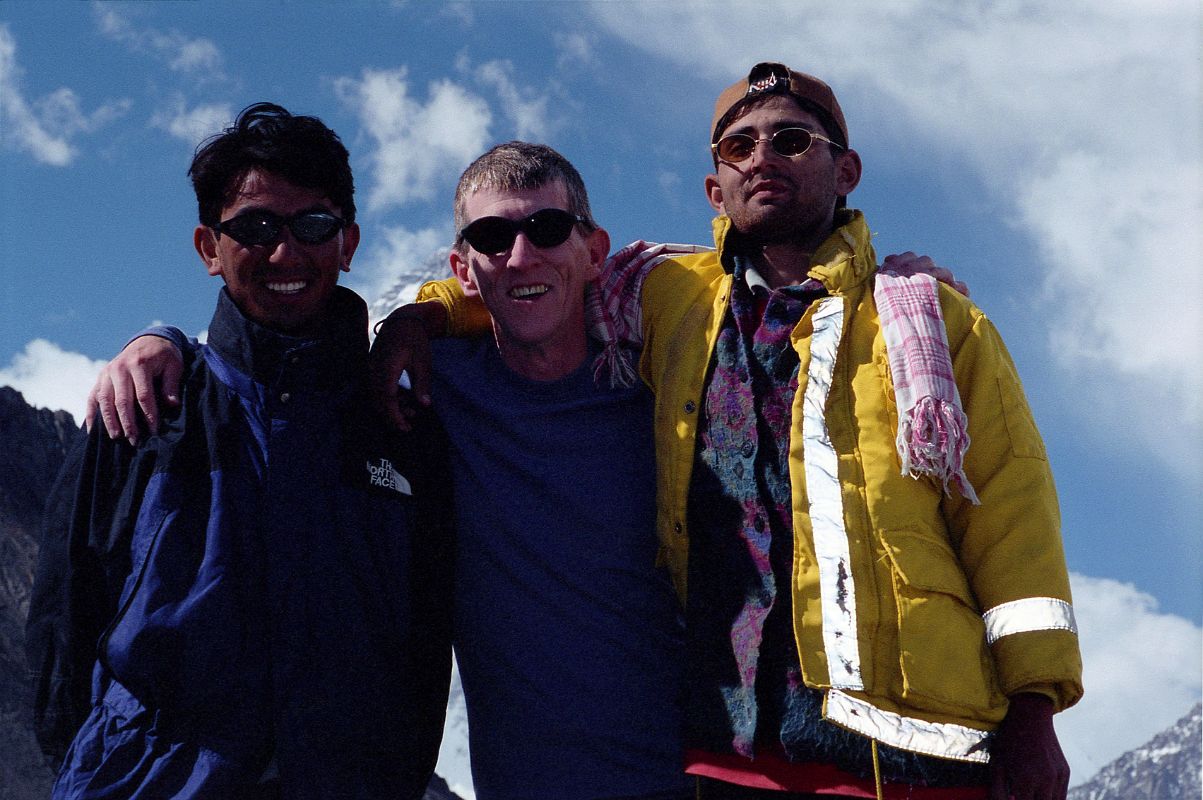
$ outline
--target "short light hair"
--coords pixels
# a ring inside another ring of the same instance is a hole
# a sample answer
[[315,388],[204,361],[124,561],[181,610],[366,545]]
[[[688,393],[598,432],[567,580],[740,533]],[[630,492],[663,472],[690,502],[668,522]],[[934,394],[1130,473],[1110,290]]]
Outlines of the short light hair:
[[587,192],[582,178],[574,166],[558,152],[545,145],[519,141],[511,141],[493,147],[470,164],[461,176],[456,189],[454,202],[455,248],[464,255],[468,248],[460,233],[471,220],[467,219],[466,204],[468,197],[480,190],[507,191],[537,189],[557,181],[565,187],[568,204],[567,211],[585,219],[584,225],[591,230],[599,228],[592,216]]

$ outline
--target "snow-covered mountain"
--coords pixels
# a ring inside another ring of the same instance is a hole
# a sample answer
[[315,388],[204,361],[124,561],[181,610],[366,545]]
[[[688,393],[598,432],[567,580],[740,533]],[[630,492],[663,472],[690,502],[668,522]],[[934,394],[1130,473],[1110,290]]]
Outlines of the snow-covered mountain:
[[419,263],[403,268],[398,274],[391,286],[379,295],[377,299],[369,304],[369,316],[372,324],[385,316],[398,306],[413,300],[420,286],[428,281],[451,277],[449,258],[450,247],[443,247],[434,251]]
[[1069,800],[1197,800],[1203,795],[1203,704],[1199,704],[1172,726],[1158,734],[1145,745],[1130,751],[1101,769],[1091,780],[1070,790]]

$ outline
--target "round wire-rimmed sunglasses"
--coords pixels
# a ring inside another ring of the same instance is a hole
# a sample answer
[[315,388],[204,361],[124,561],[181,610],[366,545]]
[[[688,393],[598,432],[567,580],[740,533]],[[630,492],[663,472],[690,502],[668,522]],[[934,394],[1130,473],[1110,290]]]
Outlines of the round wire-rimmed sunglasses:
[[718,160],[733,163],[739,163],[751,157],[757,145],[762,142],[768,142],[775,153],[783,157],[792,158],[805,154],[816,139],[843,150],[841,145],[824,136],[804,128],[792,127],[777,131],[769,137],[757,138],[748,134],[738,133],[728,135],[711,145],[712,151]]

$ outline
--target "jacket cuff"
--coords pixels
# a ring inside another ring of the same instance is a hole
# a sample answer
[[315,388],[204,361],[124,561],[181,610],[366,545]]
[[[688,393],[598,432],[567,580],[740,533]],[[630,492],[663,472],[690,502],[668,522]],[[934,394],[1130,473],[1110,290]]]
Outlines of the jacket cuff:
[[1075,704],[1083,695],[1081,658],[1076,635],[1066,630],[1042,630],[1012,634],[998,639],[991,647],[998,670],[1000,687],[1005,695],[1010,696],[1026,691],[1036,692],[1049,697],[1054,703],[1055,711],[1059,712]]

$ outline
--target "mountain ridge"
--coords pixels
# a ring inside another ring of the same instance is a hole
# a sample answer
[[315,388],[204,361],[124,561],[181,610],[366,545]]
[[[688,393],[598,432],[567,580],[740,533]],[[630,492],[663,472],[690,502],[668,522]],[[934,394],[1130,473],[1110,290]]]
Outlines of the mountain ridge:
[[1157,734],[1145,744],[1126,753],[1103,767],[1088,781],[1070,790],[1067,800],[1197,800],[1203,792],[1203,703],[1197,705],[1173,725]]

